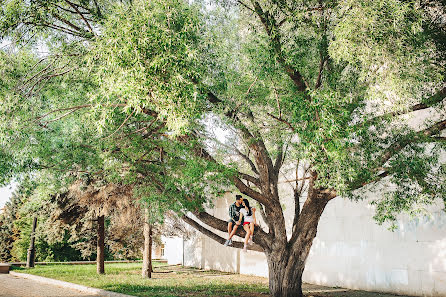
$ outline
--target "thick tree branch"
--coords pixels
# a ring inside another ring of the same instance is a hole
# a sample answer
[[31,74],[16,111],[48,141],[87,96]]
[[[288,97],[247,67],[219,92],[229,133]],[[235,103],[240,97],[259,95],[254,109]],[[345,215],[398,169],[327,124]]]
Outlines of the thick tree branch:
[[239,150],[236,147],[235,150],[239,156],[240,155],[250,166],[252,171],[258,175],[259,173],[253,162],[248,156],[244,154]]
[[421,138],[432,136],[437,134],[446,128],[446,120],[438,122],[431,126],[423,130],[418,132],[415,136],[405,137],[399,141],[390,146],[383,154],[380,159],[379,167],[383,166],[390,158],[400,151],[405,148],[408,144],[420,141]]
[[[295,246],[310,240],[311,242],[315,236],[308,236],[307,232],[311,230],[315,232],[321,215],[324,210],[326,205],[332,198],[326,197],[326,194],[314,188],[314,184],[310,187],[313,187],[313,191],[309,192],[305,201],[299,216],[298,221],[292,233],[289,243],[293,250],[299,249],[301,247]],[[312,229],[311,225],[315,225],[316,227]]]
[[243,2],[239,0],[237,2],[249,10],[253,12],[255,12],[254,9],[253,9]]
[[388,148],[387,148],[379,159],[380,161],[377,166],[370,171],[374,173],[378,174],[370,179],[357,179],[351,182],[350,185],[351,190],[356,190],[362,187],[371,183],[376,182],[387,176],[391,174],[391,168],[383,167],[392,157],[404,149],[408,145],[412,143],[423,142],[432,140],[438,137],[430,137],[438,134],[442,131],[446,129],[446,120],[438,122],[431,126],[423,130],[419,131],[416,135],[412,135],[405,137],[394,143]]
[[[310,176],[312,177],[309,181],[309,186],[306,199],[299,215],[297,223],[293,227],[293,231],[290,239],[288,243],[294,252],[298,253],[300,249],[304,247],[306,242],[310,245],[316,233],[318,223],[327,203],[338,195],[334,189],[320,188],[315,188],[315,182],[317,178],[317,173],[310,168]],[[314,235],[309,233],[314,232]]]
[[[185,215],[182,218],[185,222],[199,231],[205,235],[223,245],[225,243],[226,239],[220,236],[208,229],[203,226],[191,218]],[[233,241],[231,247],[242,249],[244,247],[244,243],[240,241]],[[262,247],[260,245],[256,244],[255,245],[249,246],[248,247],[249,250],[252,250],[262,252],[264,251]],[[242,237],[245,235],[240,232],[237,232],[238,236]],[[254,240],[255,235],[254,234],[253,239]],[[227,228],[227,226],[224,227]],[[243,228],[238,228],[241,229]]]
[[59,15],[55,13],[51,14],[58,20],[63,23],[67,25],[76,31],[80,32],[80,34],[84,34],[85,32],[85,30],[76,25],[69,21],[65,19]]
[[92,34],[94,34],[94,32],[92,28],[89,23],[84,16],[80,11],[76,5],[75,5],[71,2],[67,0],[64,1],[67,2],[81,17],[86,24]]
[[294,220],[293,218],[292,232],[296,231],[298,220],[299,222],[300,213],[301,209],[300,208],[300,197],[301,197],[304,190],[306,184],[306,180],[313,177],[306,177],[310,167],[306,167],[303,173],[303,177],[299,179],[298,169],[299,171],[300,160],[298,160],[296,166],[295,173],[296,177],[295,182],[295,186],[293,190],[294,200],[295,205]]
[[[248,144],[251,149],[255,152],[254,156],[257,164],[257,170],[263,185],[269,185],[272,172],[273,168],[273,164],[265,145],[259,132],[252,134],[246,126],[242,122],[238,117],[235,110],[231,109],[225,113],[226,117],[231,120],[235,122],[235,127],[241,134],[243,138]],[[208,90],[207,94],[209,102],[215,105],[223,104],[223,101],[219,99],[216,95],[209,91]],[[253,122],[253,117],[252,112],[248,112],[248,118]],[[269,193],[269,186],[266,188],[262,188],[262,191]]]
[[93,0],[96,8],[97,14],[98,17],[102,17],[102,14],[99,6],[96,0]]
[[267,217],[265,213],[265,211],[263,207],[260,203],[257,203],[258,207],[258,209],[264,222],[267,223],[268,218]]
[[427,99],[423,100],[425,102],[416,104],[403,111],[397,111],[386,113],[382,115],[377,116],[368,120],[364,123],[360,123],[359,125],[363,125],[366,123],[375,123],[379,121],[384,119],[393,117],[410,113],[411,112],[427,109],[436,105],[437,104],[442,102],[446,97],[446,87],[443,87],[443,88],[433,95]]
[[[241,193],[247,195],[260,203],[261,203],[267,207],[273,207],[274,203],[266,198],[267,197],[258,192],[254,190],[250,187],[240,180],[240,178],[234,175],[231,178],[235,186],[239,189]],[[218,163],[210,154],[197,143],[193,148],[195,156],[214,163]],[[180,138],[182,141],[187,142],[191,140],[191,136],[184,136]]]
[[432,140],[438,142],[446,142],[446,137],[442,137],[438,136],[440,137],[432,137]]
[[[241,132],[243,137],[253,151],[257,166],[259,170],[259,178],[262,185],[261,189],[264,194],[274,199],[278,200],[278,195],[271,190],[277,184],[278,178],[278,173],[274,171],[274,166],[270,155],[267,149],[260,132],[254,129],[254,131],[252,134],[244,125],[239,129]],[[248,112],[246,119],[250,122],[254,128],[256,125],[252,112]],[[242,124],[240,120],[238,118],[238,123]]]
[[[55,6],[61,10],[65,12],[68,12],[74,14],[78,14],[78,12],[77,11],[66,8],[57,4],[54,4],[54,6]],[[92,15],[88,12],[79,12],[85,15]]]
[[395,112],[389,113],[383,116],[396,116],[404,114],[415,111],[426,109],[431,107],[443,101],[446,97],[446,87],[443,87],[443,88],[433,95],[427,99],[422,103],[417,104],[410,107],[407,111]]
[[295,132],[295,128],[290,124],[292,123],[290,123],[281,117],[274,116],[273,114],[269,113],[266,114],[268,115],[274,119],[280,122],[284,123],[289,127],[291,131]]
[[[263,186],[260,188],[262,192],[269,197],[273,196],[271,192],[271,182],[277,182],[276,174],[274,176],[274,170],[272,161],[261,136],[258,132],[251,133],[238,117],[235,110],[232,109],[226,112],[225,116],[234,121],[235,128],[239,131],[243,139],[247,142],[249,147],[253,150],[256,163],[259,174],[260,184]],[[212,104],[217,105],[224,103],[211,92],[208,92],[208,99]],[[255,125],[252,113],[248,112],[247,118]]]
[[384,178],[390,175],[391,174],[390,169],[388,169],[379,174],[375,177],[372,179],[365,182],[356,184],[351,190],[356,190],[361,188],[369,184],[373,183],[378,182]]
[[284,160],[283,160],[284,155],[283,150],[283,145],[280,141],[277,146],[278,150],[278,154],[277,154],[274,166],[274,170],[276,175],[278,176],[279,172],[280,169],[282,165]]
[[241,178],[252,183],[253,184],[258,188],[260,188],[260,183],[259,179],[247,174],[239,172],[238,174],[240,178]]
[[81,8],[90,13],[91,13],[91,9],[88,7],[80,3],[77,3],[73,2],[71,3],[79,8]]
[[319,71],[317,79],[315,86],[315,89],[317,89],[321,86],[322,82],[322,75],[324,67],[325,61],[326,61],[326,57],[322,57],[321,55],[321,59],[319,67]]

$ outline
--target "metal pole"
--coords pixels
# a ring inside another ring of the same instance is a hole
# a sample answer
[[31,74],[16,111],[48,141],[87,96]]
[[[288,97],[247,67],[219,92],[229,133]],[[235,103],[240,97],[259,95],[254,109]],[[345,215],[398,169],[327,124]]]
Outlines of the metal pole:
[[35,232],[37,221],[37,217],[35,217],[34,216],[33,221],[30,244],[27,255],[27,260],[26,267],[29,268],[33,268],[35,265]]

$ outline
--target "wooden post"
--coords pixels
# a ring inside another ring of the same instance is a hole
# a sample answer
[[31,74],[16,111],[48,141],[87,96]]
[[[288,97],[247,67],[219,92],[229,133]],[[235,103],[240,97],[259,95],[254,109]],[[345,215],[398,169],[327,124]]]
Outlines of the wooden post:
[[26,266],[27,268],[31,268],[35,266],[35,232],[37,221],[37,217],[34,217],[33,220],[31,236],[30,244],[27,255],[27,261]]
[[105,272],[104,262],[105,244],[105,232],[104,217],[103,215],[98,217],[97,222],[98,223],[97,230],[97,260],[96,258],[97,264],[97,273],[100,274],[104,274]]
[[145,278],[151,278],[152,268],[152,225],[149,223],[148,218],[148,209],[145,209],[144,226],[144,245],[143,258],[142,277]]

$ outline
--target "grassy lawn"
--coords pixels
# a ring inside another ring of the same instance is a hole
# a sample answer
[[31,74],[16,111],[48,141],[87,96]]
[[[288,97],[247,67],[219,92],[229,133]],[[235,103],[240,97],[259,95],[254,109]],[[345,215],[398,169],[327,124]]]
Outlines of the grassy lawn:
[[14,271],[28,273],[84,285],[136,296],[157,296],[161,297],[174,296],[244,296],[248,297],[261,296],[268,296],[268,284],[266,279],[257,277],[248,276],[244,276],[216,271],[207,271],[179,266],[170,266],[163,263],[156,262],[154,265],[154,272],[151,279],[142,279],[140,275],[141,271],[141,263],[121,263],[105,264],[106,275],[96,275],[96,265],[47,265],[37,266],[33,269],[15,268]]

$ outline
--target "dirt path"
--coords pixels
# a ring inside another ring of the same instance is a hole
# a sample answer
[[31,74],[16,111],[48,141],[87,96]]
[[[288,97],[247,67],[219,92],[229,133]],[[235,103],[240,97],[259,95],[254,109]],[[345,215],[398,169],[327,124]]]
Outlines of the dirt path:
[[0,274],[0,296],[3,297],[71,297],[77,296],[90,297],[98,297],[98,295],[93,295],[74,290],[69,289],[47,284],[43,284],[35,281],[14,276],[7,274]]

